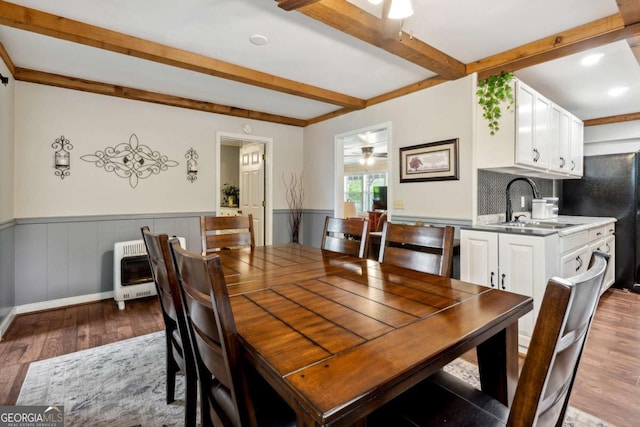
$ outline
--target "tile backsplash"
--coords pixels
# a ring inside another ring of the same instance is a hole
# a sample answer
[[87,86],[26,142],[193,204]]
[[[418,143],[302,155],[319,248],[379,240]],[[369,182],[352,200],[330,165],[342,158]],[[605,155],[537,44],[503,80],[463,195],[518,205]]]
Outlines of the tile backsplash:
[[[494,172],[486,170],[478,170],[478,210],[477,215],[481,215],[504,214],[506,207],[506,187],[511,180],[520,175],[516,175]],[[524,182],[516,182],[511,187],[511,196],[512,206],[514,211],[531,211],[532,207],[532,194],[530,186]],[[541,197],[550,197],[554,196],[554,180],[550,179],[536,178],[532,178],[538,189]],[[525,207],[521,208],[521,197],[525,196]]]

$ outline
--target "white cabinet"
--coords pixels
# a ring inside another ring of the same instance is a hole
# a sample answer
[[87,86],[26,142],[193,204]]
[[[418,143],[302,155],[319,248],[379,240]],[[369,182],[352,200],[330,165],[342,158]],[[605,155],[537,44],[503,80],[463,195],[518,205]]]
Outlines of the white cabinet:
[[519,320],[519,342],[521,346],[528,347],[535,320],[547,281],[554,269],[553,263],[547,256],[550,252],[550,248],[557,243],[557,234],[549,236],[527,236],[512,234],[471,230],[461,230],[461,280],[475,283],[534,297],[534,310]]
[[573,178],[582,176],[583,135],[583,124],[578,118],[552,102],[521,81],[515,79],[513,90],[516,106],[506,111],[506,104],[502,104],[502,116],[499,121],[500,129],[492,136],[487,125],[487,120],[483,117],[480,109],[477,115],[477,127],[476,150],[478,168],[530,176],[537,176],[555,179],[560,178]]
[[528,235],[479,230],[462,229],[460,233],[460,276],[461,280],[534,297],[534,308],[532,312],[519,320],[519,345],[527,348],[548,280],[554,276],[568,278],[586,271],[593,251],[598,250],[609,254],[609,266],[605,277],[602,293],[615,281],[615,222],[600,224],[561,237],[556,233],[544,236]]
[[570,140],[570,165],[569,172],[572,176],[579,177],[583,177],[583,159],[584,137],[584,126],[582,121],[572,115],[571,119]]

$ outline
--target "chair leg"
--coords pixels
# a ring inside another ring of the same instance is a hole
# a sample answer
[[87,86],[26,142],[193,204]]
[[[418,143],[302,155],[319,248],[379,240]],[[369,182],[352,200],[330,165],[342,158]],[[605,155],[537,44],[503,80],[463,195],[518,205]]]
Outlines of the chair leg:
[[167,339],[166,354],[166,398],[167,404],[172,404],[175,400],[175,389],[176,375],[180,369],[177,363],[174,358],[172,348],[172,344],[169,337]]
[[197,376],[192,373],[191,374],[185,373],[185,427],[196,427],[197,413],[197,403],[198,387]]

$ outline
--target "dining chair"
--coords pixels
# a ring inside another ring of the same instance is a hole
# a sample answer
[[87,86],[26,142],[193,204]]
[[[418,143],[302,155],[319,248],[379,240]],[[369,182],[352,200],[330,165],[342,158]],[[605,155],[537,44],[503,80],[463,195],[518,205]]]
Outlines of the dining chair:
[[350,219],[338,218],[327,216],[325,221],[322,238],[321,247],[322,251],[327,251],[346,254],[362,258],[367,257],[369,230],[369,221],[366,219]]
[[167,405],[175,401],[175,390],[176,376],[180,370],[185,375],[185,426],[196,426],[197,402],[197,374],[194,356],[190,345],[189,334],[184,314],[174,265],[171,256],[167,234],[157,234],[150,232],[149,226],[142,226],[141,231],[147,252],[152,274],[161,308],[165,327],[166,351],[166,397]]
[[439,227],[435,226],[423,226],[385,222],[383,228],[378,262],[385,264],[389,264],[446,277],[451,277],[453,266],[454,227],[450,226]]
[[200,216],[200,227],[202,254],[224,249],[243,247],[249,247],[254,248],[255,244],[253,224],[253,216],[250,214],[246,216],[222,216],[218,217],[212,216]]
[[588,270],[582,274],[566,279],[555,277],[549,279],[524,364],[518,382],[511,409],[464,381],[442,370],[433,375],[373,414],[369,420],[368,426],[406,425],[417,426],[455,425],[460,426],[472,425],[493,426],[497,425],[520,426],[562,426],[580,359],[597,304],[608,263],[608,255],[596,251],[592,256]]
[[201,423],[203,427],[220,426],[294,426],[296,419],[294,412],[258,374],[243,362],[242,348],[239,341],[220,258],[217,254],[202,255],[184,250],[176,239],[171,239],[170,244],[181,294],[183,298],[188,327],[195,356],[201,395],[200,402]]

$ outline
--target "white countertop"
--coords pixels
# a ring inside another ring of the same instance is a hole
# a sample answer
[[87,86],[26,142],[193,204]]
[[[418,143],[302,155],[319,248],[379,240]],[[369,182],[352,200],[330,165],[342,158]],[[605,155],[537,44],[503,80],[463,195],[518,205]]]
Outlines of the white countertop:
[[575,224],[566,228],[550,230],[534,229],[525,229],[505,227],[496,227],[486,224],[484,225],[480,224],[469,227],[461,227],[465,229],[488,231],[516,234],[532,235],[539,236],[546,236],[557,233],[561,237],[569,235],[593,228],[605,225],[617,221],[616,218],[610,217],[567,216],[557,216],[559,217],[536,220],[531,220],[529,217],[526,221],[554,222],[565,224]]
[[564,236],[592,228],[608,224],[617,221],[616,218],[610,217],[599,217],[577,216],[559,216],[556,218],[546,219],[541,221],[550,222],[555,222],[567,224],[576,224],[575,226],[562,229],[557,231],[560,236]]

